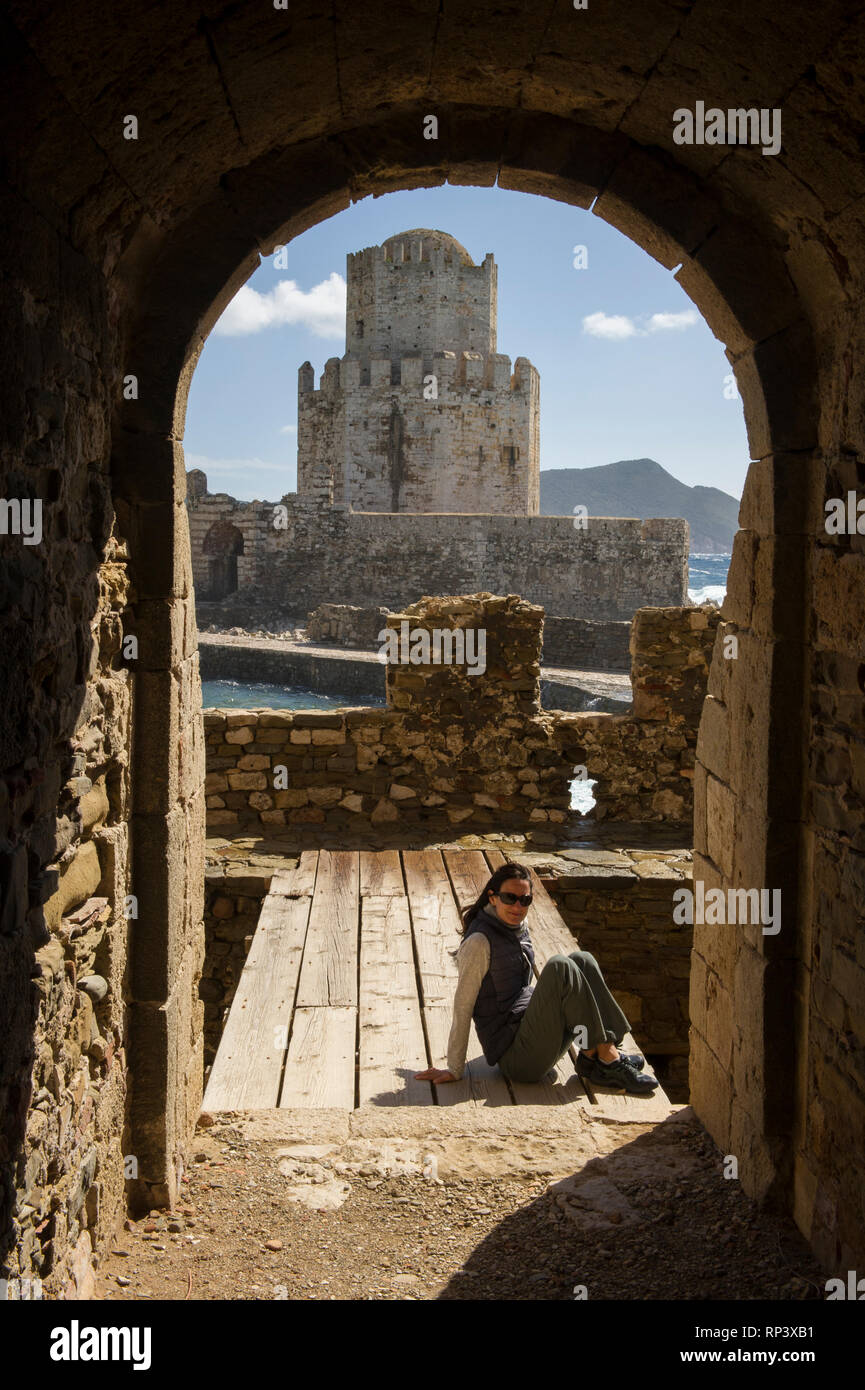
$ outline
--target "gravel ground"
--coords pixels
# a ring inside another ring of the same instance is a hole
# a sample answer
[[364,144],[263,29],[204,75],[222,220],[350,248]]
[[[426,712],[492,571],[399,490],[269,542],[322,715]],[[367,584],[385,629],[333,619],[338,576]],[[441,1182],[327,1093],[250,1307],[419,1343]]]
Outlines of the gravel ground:
[[[580,1285],[589,1299],[657,1300],[822,1299],[825,1278],[792,1222],[757,1209],[735,1181],[721,1181],[722,1157],[698,1123],[676,1125],[675,1152],[647,1138],[618,1151],[603,1160],[606,1175],[580,1188],[599,1161],[571,1179],[554,1182],[540,1170],[517,1175],[432,1177],[402,1172],[384,1176],[373,1162],[342,1173],[330,1158],[280,1160],[272,1145],[248,1141],[241,1126],[220,1123],[197,1137],[196,1159],[183,1183],[184,1198],[175,1212],[158,1212],[128,1225],[97,1274],[97,1298],[117,1300],[170,1299],[295,1300],[573,1300]],[[350,1195],[334,1210],[316,1210],[288,1196],[288,1180],[305,1182],[308,1202],[350,1180]]]

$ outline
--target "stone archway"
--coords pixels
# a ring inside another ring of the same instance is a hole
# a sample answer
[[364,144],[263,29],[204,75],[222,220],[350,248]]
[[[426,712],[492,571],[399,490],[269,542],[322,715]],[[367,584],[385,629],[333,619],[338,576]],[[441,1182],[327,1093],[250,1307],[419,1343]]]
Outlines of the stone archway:
[[[507,23],[486,3],[449,15],[436,5],[399,16],[375,1],[361,10],[303,22],[264,6],[201,19],[199,9],[164,6],[103,16],[98,63],[75,61],[91,30],[76,10],[2,21],[11,71],[10,332],[23,345],[3,379],[13,386],[5,427],[20,468],[12,487],[39,487],[61,504],[47,518],[46,549],[17,587],[53,597],[12,618],[13,681],[39,691],[28,735],[9,739],[3,766],[14,781],[4,923],[14,938],[12,992],[25,983],[38,875],[53,859],[60,746],[86,704],[86,644],[97,607],[97,563],[112,522],[128,544],[139,649],[131,763],[135,795],[128,823],[139,915],[130,939],[131,1143],[148,1196],[172,1196],[200,1096],[201,1020],[194,987],[202,948],[203,770],[182,443],[186,388],[205,337],[228,300],[272,248],[368,193],[453,182],[522,189],[592,208],[672,270],[726,347],[744,400],[751,455],[722,628],[739,639],[734,662],[716,651],[696,764],[695,868],[710,883],[781,888],[785,926],[777,936],[697,929],[692,1004],[695,1108],[721,1146],[738,1157],[743,1186],[787,1206],[825,1259],[853,1259],[865,1242],[857,1195],[862,1165],[849,1140],[863,1105],[854,1062],[861,1039],[858,884],[862,882],[860,620],[865,584],[861,538],[825,535],[822,502],[860,484],[865,428],[862,351],[863,187],[852,69],[864,19],[795,2],[780,22],[768,0],[731,6],[717,24],[705,6],[651,6],[632,28],[568,8],[528,3]],[[672,112],[709,95],[721,105],[784,107],[784,155],[674,144]],[[0,1078],[15,1090],[10,1153],[19,1144],[27,1109],[24,1046]],[[105,887],[123,890],[125,808],[100,864]],[[29,757],[50,769],[44,807],[20,776]],[[55,630],[76,636],[56,681],[47,669]],[[120,90],[141,128],[127,141],[111,90]],[[423,137],[428,113],[437,115],[436,139]],[[137,41],[160,62],[140,64]]]
[[[489,132],[476,109],[450,108],[447,127],[461,133],[461,152],[481,183],[497,174],[502,185],[565,199],[604,216],[675,273],[717,335],[725,342],[743,397],[752,458],[730,573],[726,616],[740,643],[740,665],[727,671],[716,661],[711,678],[712,731],[721,726],[731,751],[743,737],[753,745],[734,776],[704,735],[696,777],[696,865],[706,878],[778,886],[795,916],[799,868],[790,843],[798,835],[796,761],[789,755],[802,736],[802,707],[788,710],[776,729],[771,716],[781,669],[784,682],[803,682],[804,610],[783,602],[769,571],[754,569],[755,551],[769,542],[770,519],[760,490],[769,488],[786,500],[774,523],[801,535],[809,503],[804,460],[817,442],[818,418],[810,327],[780,253],[762,223],[758,209],[728,208],[719,192],[709,192],[665,154],[558,119],[523,116],[521,152],[511,165],[489,166]],[[207,331],[238,286],[258,264],[257,252],[232,266],[238,252],[236,219],[226,213],[221,197],[199,210],[179,237],[148,268],[148,324],[133,333],[136,360],[172,364],[180,384],[175,397],[170,376],[160,377],[163,427],[150,440],[155,458],[162,457],[166,490],[176,478],[178,445],[189,378]],[[796,952],[791,933],[779,942],[765,937],[753,960],[745,944],[735,963],[719,961],[714,933],[696,931],[711,984],[693,1001],[693,1102],[720,1144],[732,1145],[734,1091],[717,1067],[717,989],[726,991],[735,1012],[735,972],[754,967],[762,979],[755,1013],[737,1036],[752,1075],[762,1077],[795,1048],[793,1010],[776,1002],[789,997],[785,985]],[[236,201],[249,206],[262,186],[280,190],[280,202],[268,208],[276,229],[258,242],[265,252],[348,201],[353,171],[347,166],[331,172],[334,186],[307,208],[302,191],[311,153],[279,152],[272,169],[237,175]],[[754,1193],[789,1187],[790,1106],[776,1091],[750,1088],[735,1096],[740,1128],[736,1141]],[[401,132],[421,114],[415,110],[353,134],[359,148],[378,145],[391,151],[387,173],[364,172],[364,191],[444,181],[441,168],[416,167],[420,149]],[[213,267],[212,288],[201,275],[201,298],[171,315],[188,250],[206,224]],[[803,591],[805,552],[791,539],[783,542],[786,582]],[[721,818],[719,803],[735,805],[742,821],[738,844],[732,815]],[[745,730],[761,689],[764,719]],[[758,614],[772,615],[762,631],[753,621],[755,584]],[[567,173],[550,171],[550,149],[555,150]],[[752,772],[761,769],[758,795],[753,795]],[[735,1029],[732,1017],[725,1045],[732,1049]],[[178,546],[182,547],[182,520],[177,516]],[[154,297],[164,312],[153,313]]]

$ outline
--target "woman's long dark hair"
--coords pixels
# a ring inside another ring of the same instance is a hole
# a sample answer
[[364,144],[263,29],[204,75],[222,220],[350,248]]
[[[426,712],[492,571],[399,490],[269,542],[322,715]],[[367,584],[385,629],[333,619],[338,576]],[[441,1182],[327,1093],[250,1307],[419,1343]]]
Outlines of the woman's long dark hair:
[[514,862],[509,862],[499,867],[491,876],[477,900],[462,912],[462,926],[457,928],[460,935],[464,935],[466,929],[475,915],[483,908],[489,904],[489,894],[490,890],[497,894],[502,883],[511,878],[527,880],[531,888],[531,877],[529,869],[524,865]]

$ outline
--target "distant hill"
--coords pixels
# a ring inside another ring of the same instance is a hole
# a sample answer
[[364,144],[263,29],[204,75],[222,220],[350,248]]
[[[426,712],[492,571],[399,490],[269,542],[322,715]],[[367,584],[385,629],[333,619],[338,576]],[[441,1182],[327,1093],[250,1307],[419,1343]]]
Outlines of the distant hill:
[[722,553],[731,552],[733,536],[738,528],[739,501],[721,490],[710,487],[684,485],[653,460],[645,458],[617,462],[593,468],[540,470],[540,513],[547,515],[568,515],[579,504],[587,506],[589,515],[619,517],[682,517],[690,523],[690,552]]

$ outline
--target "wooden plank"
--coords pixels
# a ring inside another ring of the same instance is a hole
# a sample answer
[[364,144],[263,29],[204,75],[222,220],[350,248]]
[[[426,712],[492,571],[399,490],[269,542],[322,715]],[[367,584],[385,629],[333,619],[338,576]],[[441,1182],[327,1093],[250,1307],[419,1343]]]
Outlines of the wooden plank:
[[315,1006],[344,1007],[357,1005],[357,969],[359,889],[358,851],[322,851],[320,853],[296,1002],[298,1008]]
[[476,901],[490,876],[490,870],[481,850],[465,851],[443,850],[442,855],[458,906],[462,911]]
[[463,939],[458,931],[459,916],[439,849],[402,852],[423,1001],[427,1005],[444,1002],[450,1005],[458,975],[456,953]]
[[408,898],[383,895],[362,897],[361,906],[359,1037],[359,1104],[364,1105],[433,1105],[432,1082],[415,1080],[414,1073],[427,1067],[427,1056],[416,983]]
[[312,896],[316,877],[319,851],[315,850],[303,850],[300,856],[298,865],[290,869],[279,869],[274,873],[270,886],[270,894],[292,897]]
[[276,1106],[293,1005],[310,910],[310,898],[274,899],[266,898],[209,1077],[203,1105],[212,1111],[272,1108]]
[[369,896],[395,895],[401,897],[405,895],[405,889],[398,850],[387,851],[360,851],[360,893],[362,897]]
[[355,1053],[357,1010],[353,1007],[305,1007],[295,1009],[279,1104],[279,1108],[337,1108],[353,1110],[355,1097]]
[[[420,997],[430,1065],[442,1069],[446,1068],[447,1045],[452,1019],[453,997],[458,977],[457,951],[462,938],[458,933],[459,916],[439,849],[403,851],[402,856],[420,984]],[[435,1087],[436,1100],[439,1105],[474,1105],[468,1065],[460,1081]]]

